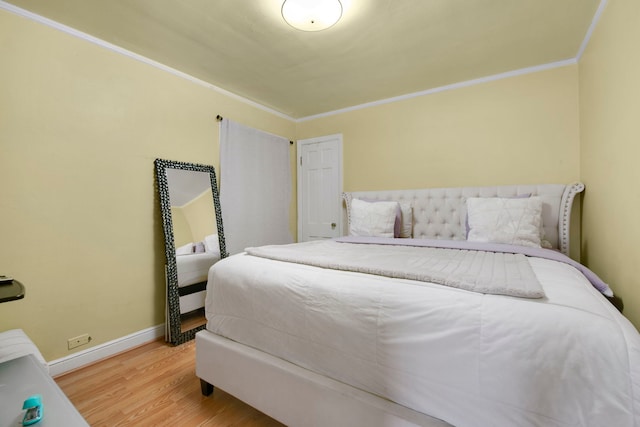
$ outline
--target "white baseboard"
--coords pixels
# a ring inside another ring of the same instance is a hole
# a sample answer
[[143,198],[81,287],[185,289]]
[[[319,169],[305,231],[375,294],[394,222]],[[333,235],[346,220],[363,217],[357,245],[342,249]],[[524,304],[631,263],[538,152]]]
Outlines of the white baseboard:
[[97,361],[114,355],[154,340],[165,335],[165,325],[161,324],[131,334],[61,358],[48,362],[50,375],[54,377]]

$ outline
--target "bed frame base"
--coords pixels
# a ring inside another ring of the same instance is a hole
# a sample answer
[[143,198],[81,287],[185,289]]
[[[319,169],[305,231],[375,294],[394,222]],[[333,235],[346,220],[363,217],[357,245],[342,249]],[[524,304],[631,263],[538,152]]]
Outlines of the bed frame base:
[[374,427],[407,427],[411,426],[434,427],[445,427],[450,425],[438,419],[415,411],[382,398],[317,374],[265,353],[203,330],[196,334],[196,374],[201,380],[202,393],[210,396],[214,385],[279,421],[289,426],[349,426],[364,425]]
[[214,389],[213,385],[201,379],[200,378],[200,383],[202,395],[205,396],[209,396],[213,393]]

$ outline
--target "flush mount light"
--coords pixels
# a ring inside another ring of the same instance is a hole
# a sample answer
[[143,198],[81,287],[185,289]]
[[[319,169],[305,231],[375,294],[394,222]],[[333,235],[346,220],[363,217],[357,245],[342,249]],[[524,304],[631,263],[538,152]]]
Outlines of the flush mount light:
[[288,24],[297,29],[304,31],[318,31],[323,30],[332,26],[341,18],[343,9],[340,0],[285,0],[282,5],[281,12],[284,19]]

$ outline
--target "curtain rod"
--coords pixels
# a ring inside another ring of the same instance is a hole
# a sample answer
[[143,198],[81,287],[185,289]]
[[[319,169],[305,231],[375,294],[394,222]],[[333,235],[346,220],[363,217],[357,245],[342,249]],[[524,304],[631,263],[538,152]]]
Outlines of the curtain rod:
[[[223,118],[221,115],[217,115],[216,118],[217,121],[220,122],[224,119]],[[291,140],[289,141],[290,145],[293,145],[294,143],[295,142]]]

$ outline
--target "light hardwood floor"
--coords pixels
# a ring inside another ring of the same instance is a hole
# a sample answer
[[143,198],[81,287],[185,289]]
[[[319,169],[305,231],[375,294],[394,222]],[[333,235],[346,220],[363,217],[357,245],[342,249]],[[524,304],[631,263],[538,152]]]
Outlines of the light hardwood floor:
[[134,426],[172,426],[176,427],[207,426],[245,426],[262,427],[283,426],[281,424],[217,388],[211,397],[201,396],[199,379],[195,375],[195,341],[173,347],[161,341],[155,341],[76,371],[56,377],[55,380],[90,425],[95,427]]

